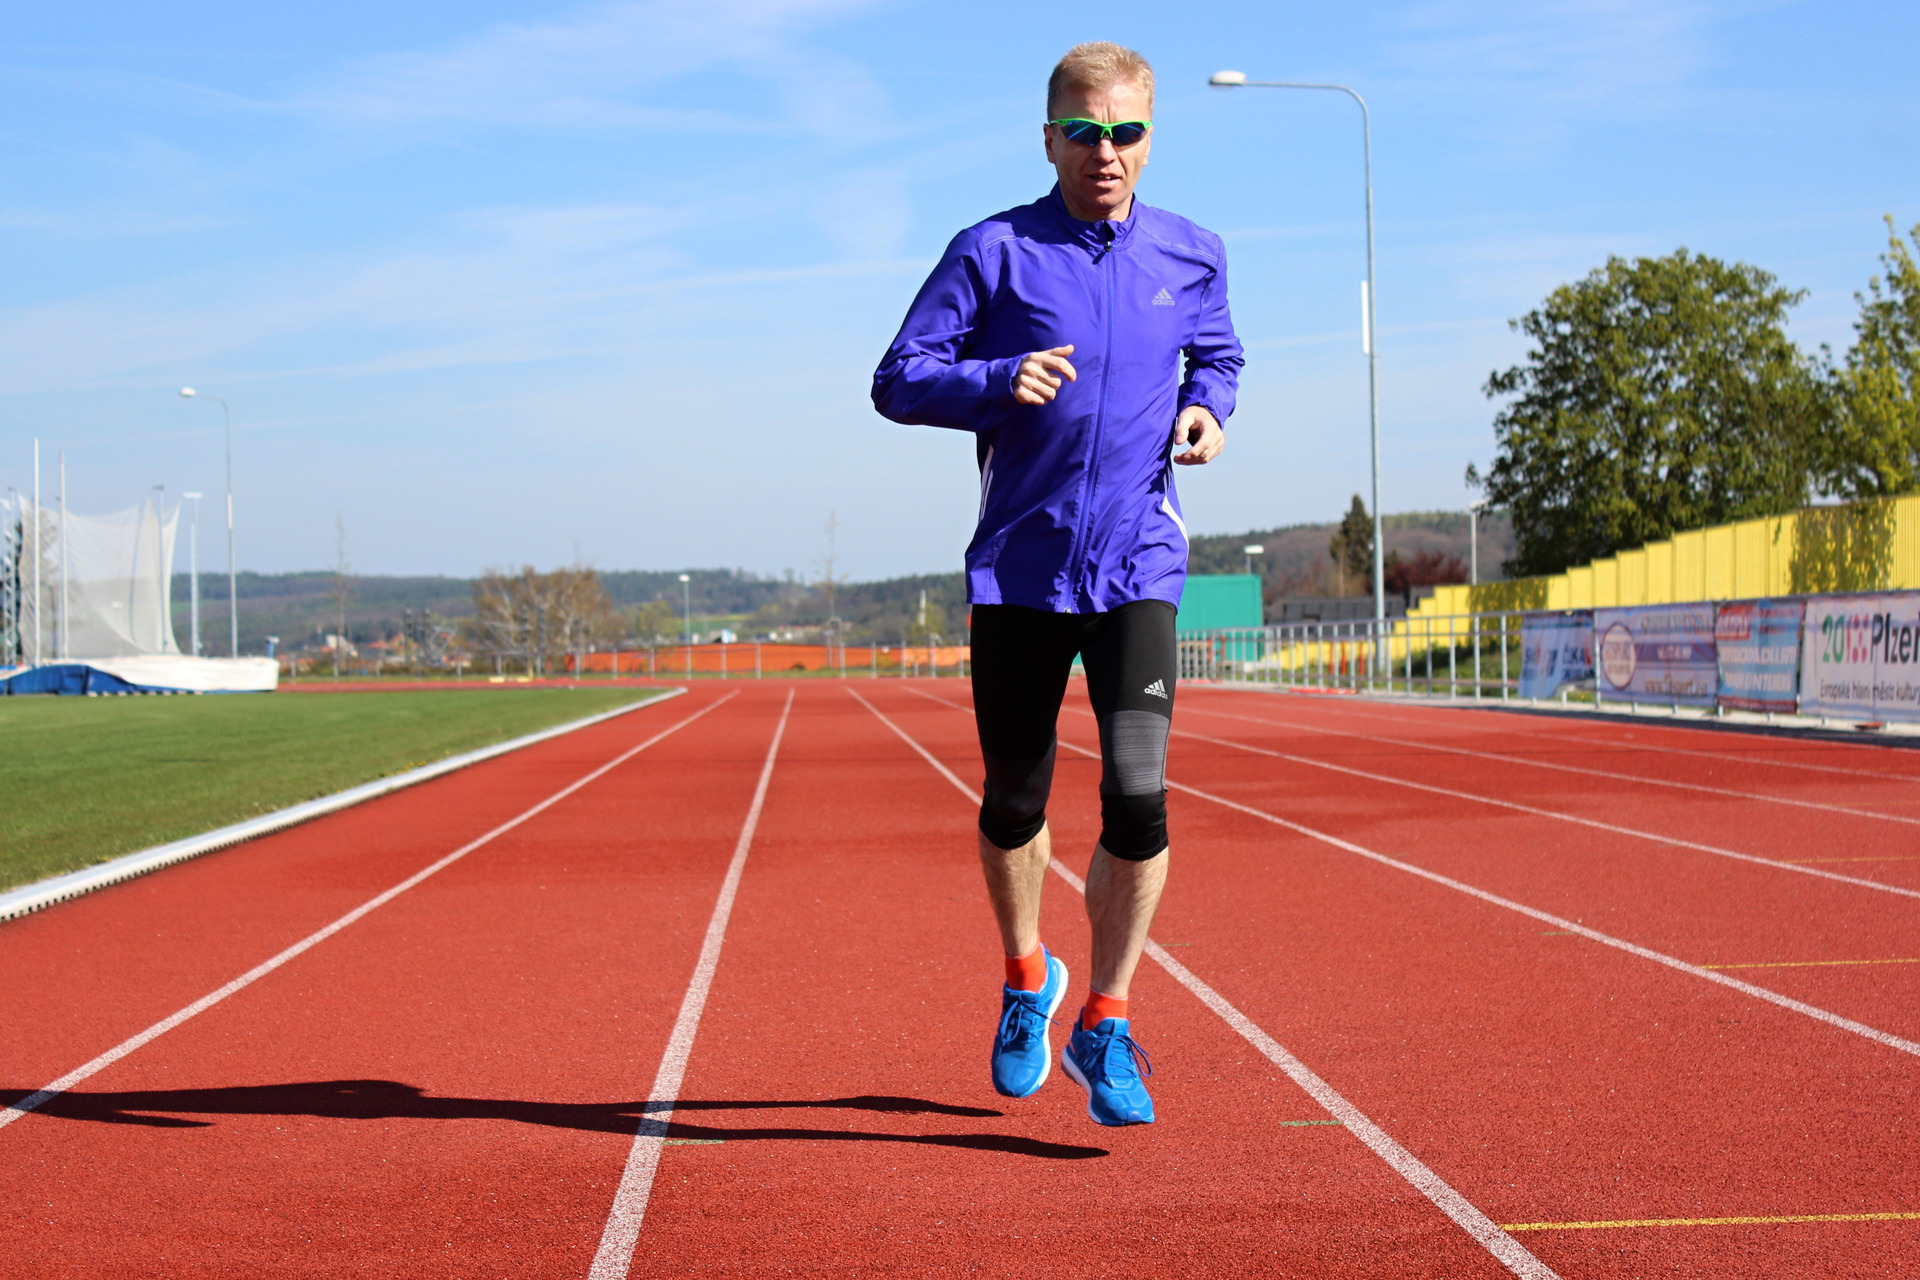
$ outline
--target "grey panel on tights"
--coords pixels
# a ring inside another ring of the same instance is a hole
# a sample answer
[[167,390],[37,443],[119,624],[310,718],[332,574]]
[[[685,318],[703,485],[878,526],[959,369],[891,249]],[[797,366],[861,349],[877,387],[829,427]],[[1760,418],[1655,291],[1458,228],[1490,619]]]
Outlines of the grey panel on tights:
[[1157,794],[1165,789],[1164,777],[1170,718],[1153,712],[1136,710],[1119,710],[1112,713],[1106,726],[1104,760],[1105,790],[1120,795]]

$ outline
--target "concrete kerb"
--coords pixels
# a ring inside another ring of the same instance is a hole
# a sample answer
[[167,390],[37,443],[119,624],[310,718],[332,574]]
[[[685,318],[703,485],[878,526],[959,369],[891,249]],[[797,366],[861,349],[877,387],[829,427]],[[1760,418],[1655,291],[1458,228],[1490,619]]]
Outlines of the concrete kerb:
[[685,688],[670,688],[658,696],[457,755],[185,839],[120,856],[83,869],[38,881],[0,893],[0,923],[56,904],[209,853],[294,826],[555,737],[561,736],[644,708],[658,705],[686,692]]

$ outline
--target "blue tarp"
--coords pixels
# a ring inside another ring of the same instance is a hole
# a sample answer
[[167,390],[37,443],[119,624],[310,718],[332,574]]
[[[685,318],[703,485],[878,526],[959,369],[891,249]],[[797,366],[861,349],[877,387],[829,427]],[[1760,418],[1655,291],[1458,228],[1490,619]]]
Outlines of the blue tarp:
[[70,695],[181,692],[185,690],[162,689],[132,684],[110,673],[83,663],[59,663],[30,668],[0,681],[0,695],[34,695],[39,694]]

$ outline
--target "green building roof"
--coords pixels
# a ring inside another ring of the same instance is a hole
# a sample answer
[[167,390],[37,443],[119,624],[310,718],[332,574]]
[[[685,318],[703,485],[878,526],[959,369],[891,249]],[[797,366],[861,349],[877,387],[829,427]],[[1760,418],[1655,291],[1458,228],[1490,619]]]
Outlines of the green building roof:
[[1234,627],[1257,627],[1264,623],[1260,577],[1250,574],[1193,575],[1189,574],[1179,607],[1176,626],[1179,631],[1207,630]]

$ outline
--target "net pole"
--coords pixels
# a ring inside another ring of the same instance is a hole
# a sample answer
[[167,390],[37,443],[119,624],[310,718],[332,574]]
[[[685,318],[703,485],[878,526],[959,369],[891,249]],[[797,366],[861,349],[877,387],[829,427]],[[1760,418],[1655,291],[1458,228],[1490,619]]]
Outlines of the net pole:
[[1480,613],[1470,614],[1470,631],[1474,654],[1473,661],[1473,678],[1474,696],[1476,700],[1482,696],[1481,683],[1481,636]]
[[1509,696],[1508,684],[1509,676],[1508,651],[1508,621],[1511,615],[1507,614],[1501,614],[1501,666],[1502,700],[1507,700]]
[[41,579],[40,564],[42,552],[40,462],[40,443],[37,437],[33,440],[33,509],[32,597],[34,665],[39,666],[43,659],[41,629]]
[[68,592],[69,563],[68,546],[68,518],[66,498],[66,470],[63,449],[58,455],[58,478],[60,572],[59,613],[56,635],[56,656],[63,660],[70,656],[69,597]]

